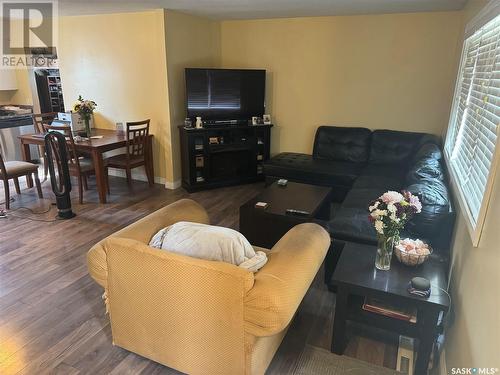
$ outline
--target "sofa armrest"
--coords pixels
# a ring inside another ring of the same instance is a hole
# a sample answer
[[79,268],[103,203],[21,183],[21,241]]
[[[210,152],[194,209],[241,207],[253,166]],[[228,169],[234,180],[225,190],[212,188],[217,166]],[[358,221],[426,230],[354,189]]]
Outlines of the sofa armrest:
[[[209,224],[209,219],[207,214],[203,207],[194,201],[187,199],[182,199],[160,209],[115,233],[106,238],[117,237],[132,239],[147,244],[155,233],[161,229],[180,221],[188,221]],[[106,253],[103,248],[102,244],[105,239],[92,246],[87,255],[87,259],[89,272],[93,279],[106,290],[107,284],[107,276]]]
[[330,236],[321,226],[311,223],[304,223],[296,226],[286,233],[282,238],[273,248],[268,255],[269,259],[267,264],[256,274],[253,288],[248,292],[245,298],[245,331],[256,336],[268,336],[278,333],[288,326],[322,263],[330,245]]

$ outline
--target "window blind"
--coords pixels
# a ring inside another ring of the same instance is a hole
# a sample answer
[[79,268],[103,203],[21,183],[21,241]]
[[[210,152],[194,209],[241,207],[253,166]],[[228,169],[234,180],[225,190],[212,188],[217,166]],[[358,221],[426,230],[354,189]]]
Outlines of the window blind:
[[474,227],[477,222],[483,200],[490,171],[494,156],[500,119],[500,15],[478,29],[465,40],[457,84],[455,92],[454,103],[445,144],[445,150],[447,154],[452,175],[467,207]]

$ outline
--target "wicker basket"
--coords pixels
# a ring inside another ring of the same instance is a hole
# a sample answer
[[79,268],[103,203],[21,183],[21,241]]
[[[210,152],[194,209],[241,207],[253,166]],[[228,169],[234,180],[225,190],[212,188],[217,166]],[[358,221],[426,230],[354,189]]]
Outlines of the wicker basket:
[[420,265],[426,261],[429,257],[432,254],[433,250],[430,246],[428,247],[429,251],[429,254],[422,255],[413,253],[409,253],[403,249],[399,249],[395,244],[394,248],[394,252],[398,260],[402,263],[409,266],[416,266]]

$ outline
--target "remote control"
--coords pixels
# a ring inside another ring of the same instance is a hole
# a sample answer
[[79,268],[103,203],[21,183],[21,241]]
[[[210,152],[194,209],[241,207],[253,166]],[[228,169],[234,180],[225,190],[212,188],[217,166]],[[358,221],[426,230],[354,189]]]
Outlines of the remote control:
[[286,186],[288,182],[288,180],[284,179],[280,179],[277,181],[277,185],[280,186]]
[[256,208],[259,208],[264,209],[268,207],[268,203],[264,202],[257,202],[255,205]]
[[309,216],[310,214],[309,212],[300,210],[290,209],[286,209],[286,214],[298,216]]

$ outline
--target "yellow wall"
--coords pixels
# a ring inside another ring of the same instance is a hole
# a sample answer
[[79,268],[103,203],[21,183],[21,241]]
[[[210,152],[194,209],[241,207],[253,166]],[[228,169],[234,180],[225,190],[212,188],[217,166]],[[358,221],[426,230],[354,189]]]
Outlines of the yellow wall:
[[268,70],[267,85],[267,109],[277,126],[273,131],[273,152],[286,151],[311,152],[314,133],[318,125],[329,124],[428,132],[440,135],[447,124],[456,69],[458,39],[461,31],[461,12],[444,12],[439,13],[390,14],[384,15],[297,18],[239,21],[224,21],[221,25],[222,66],[234,68],[264,68]]
[[116,122],[136,121],[151,118],[151,132],[154,136],[154,151],[155,175],[159,181],[164,181],[171,166],[170,135],[164,25],[164,10],[156,10],[147,12],[66,17],[60,18],[59,61],[65,102],[68,110],[80,94],[85,98],[94,100],[98,105],[95,117],[96,126],[102,128],[114,128]]
[[14,94],[11,98],[11,104],[33,105],[33,100],[31,88],[29,78],[28,70],[24,68],[16,69],[16,74],[18,90],[16,90]]
[[183,124],[186,114],[184,68],[189,67],[218,67],[220,58],[220,23],[203,18],[192,16],[177,12],[165,11],[165,30],[170,112],[170,121],[172,140],[172,149],[173,171],[169,178],[178,183],[181,178],[181,169],[179,135],[177,126]]
[[[477,367],[500,368],[500,301],[498,287],[500,283],[500,237],[498,213],[500,209],[500,173],[497,173],[494,184],[489,208],[479,246],[474,249],[466,224],[464,216],[458,207],[453,250],[453,264],[451,274],[451,283],[453,303],[453,324],[448,330],[446,345],[446,362],[448,373],[455,367]],[[473,0],[468,3],[465,9],[465,21],[469,20],[486,4],[486,0]]]
[[458,208],[453,250],[453,263],[451,279],[452,301],[453,306],[452,325],[447,331],[446,346],[446,361],[448,372],[454,367],[493,367],[500,368],[499,342],[500,334],[500,301],[498,287],[500,283],[500,235],[498,213],[500,209],[500,173],[497,172],[490,204],[479,246],[474,249],[462,212]]
[[185,113],[184,66],[215,66],[219,63],[220,51],[219,23],[202,18],[164,10],[156,10],[148,12],[69,17],[62,17],[60,21],[59,60],[65,101],[69,107],[80,94],[97,102],[98,106],[95,116],[96,126],[102,128],[114,128],[116,122],[135,121],[151,117],[151,131],[155,137],[154,157],[155,161],[155,174],[171,188],[180,178],[180,157],[177,125],[183,124]]
[[0,90],[0,105],[9,104],[18,104],[14,102],[13,98],[16,93],[16,91],[12,90]]

